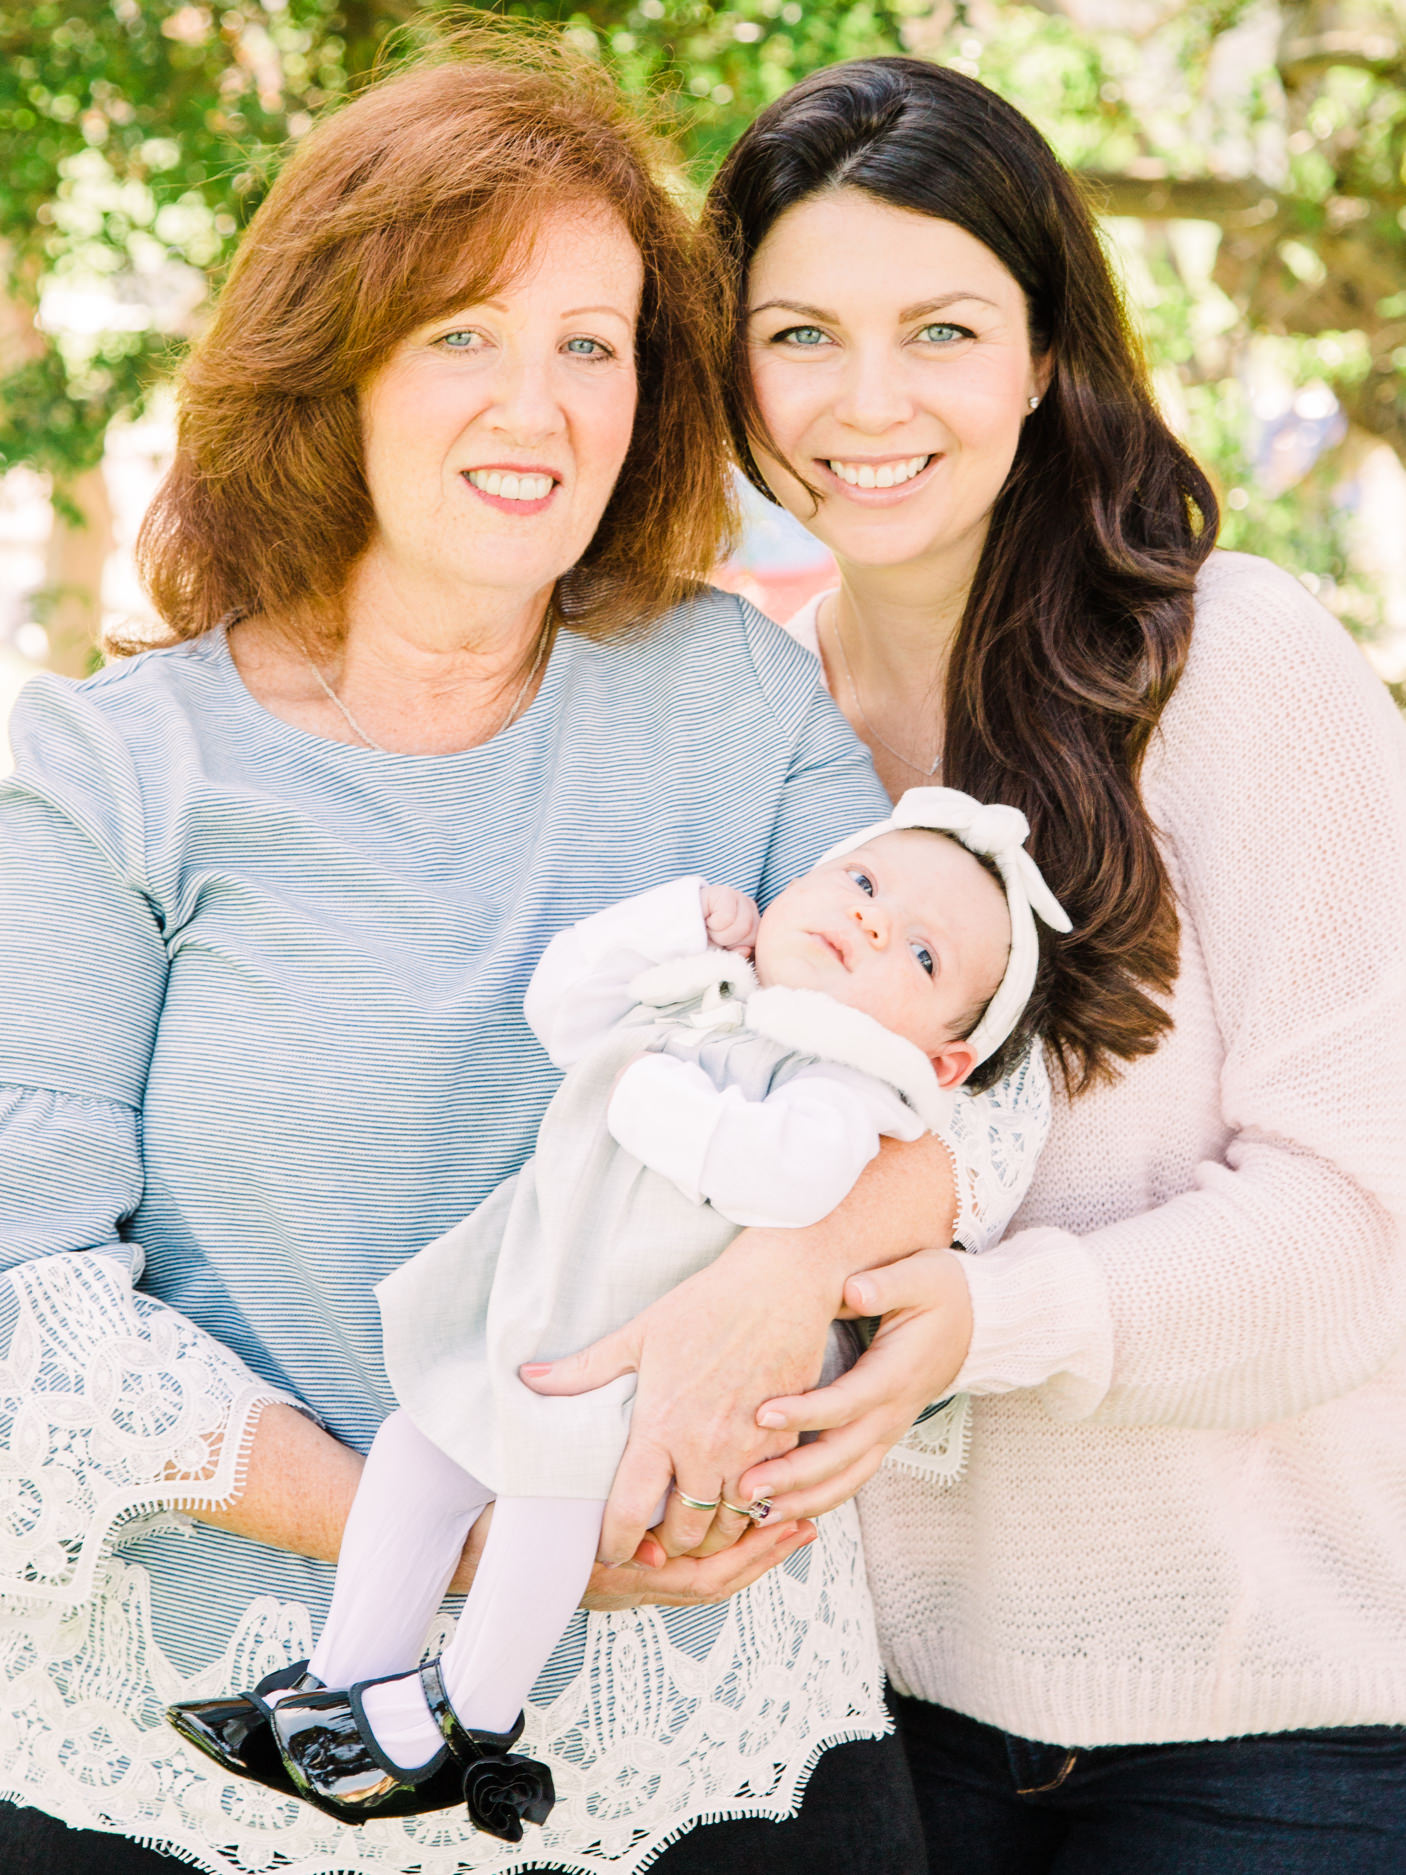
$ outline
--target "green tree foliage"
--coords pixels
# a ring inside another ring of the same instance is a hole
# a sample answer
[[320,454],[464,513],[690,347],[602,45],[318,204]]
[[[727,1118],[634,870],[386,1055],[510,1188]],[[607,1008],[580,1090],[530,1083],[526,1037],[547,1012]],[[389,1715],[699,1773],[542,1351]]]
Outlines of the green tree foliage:
[[[264,188],[276,153],[328,101],[344,94],[377,63],[413,49],[466,9],[354,0],[230,0],[221,8],[156,0],[61,0],[36,6],[0,5],[0,241],[11,313],[9,343],[0,348],[0,469],[22,462],[52,474],[58,491],[100,458],[109,421],[139,411],[150,388],[170,372],[206,281],[218,277]],[[559,23],[617,65],[627,85],[672,95],[684,140],[706,168],[759,106],[818,63],[898,46],[902,8],[871,0],[837,11],[798,0],[746,0],[737,8],[605,0],[589,8],[513,5],[498,11]],[[62,305],[62,288],[103,285],[121,304],[121,316],[107,331],[76,332],[39,318],[41,302]]]
[[[941,46],[962,38],[973,70],[1035,117],[1088,187],[1119,238],[1170,412],[1219,477],[1226,502],[1223,544],[1269,554],[1308,578],[1353,626],[1369,635],[1384,622],[1382,585],[1362,571],[1372,545],[1360,540],[1344,501],[1370,439],[1380,439],[1406,459],[1406,0],[1199,0],[1180,6],[1145,0],[1047,0],[1039,6],[976,0],[938,6],[929,24]],[[1268,377],[1303,390],[1299,402],[1312,408],[1326,386],[1342,411],[1331,446],[1311,469],[1270,451],[1257,410]]]
[[[110,418],[139,407],[151,382],[168,369],[177,319],[163,318],[161,304],[189,269],[194,300],[201,278],[224,258],[267,153],[290,132],[288,97],[281,72],[301,51],[303,15],[319,11],[296,0],[277,15],[251,4],[218,20],[206,9],[129,0],[62,2],[0,8],[0,244],[7,259],[10,341],[0,388],[0,465],[24,462],[51,473],[60,489],[99,459]],[[108,330],[60,336],[32,323],[43,293],[98,283],[107,284],[125,315]]]

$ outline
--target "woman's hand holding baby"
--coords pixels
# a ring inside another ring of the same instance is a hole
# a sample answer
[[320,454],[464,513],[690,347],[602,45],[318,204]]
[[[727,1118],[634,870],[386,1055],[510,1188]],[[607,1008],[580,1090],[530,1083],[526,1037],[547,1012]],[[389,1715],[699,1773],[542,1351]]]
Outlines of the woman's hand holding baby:
[[[594,1567],[582,1605],[596,1611],[614,1612],[645,1605],[690,1606],[722,1601],[745,1588],[798,1549],[815,1540],[815,1525],[809,1521],[768,1521],[764,1527],[751,1530],[724,1554],[703,1559],[692,1556],[668,1558],[655,1538],[647,1535],[633,1559],[617,1568]],[[449,1593],[467,1594],[472,1584],[494,1512],[491,1504],[471,1528],[459,1566],[449,1586]]]
[[760,917],[757,906],[751,898],[730,886],[708,883],[702,890],[702,908],[708,940],[713,947],[750,954],[755,943]]
[[[596,1611],[616,1611],[643,1605],[688,1606],[719,1602],[744,1589],[816,1538],[815,1524],[804,1520],[775,1523],[770,1520],[759,1529],[748,1526],[741,1540],[713,1555],[686,1555],[665,1559],[663,1550],[655,1538],[646,1536],[635,1559],[616,1568],[595,1567],[582,1605]],[[640,1560],[651,1552],[660,1558],[657,1567]]]
[[[603,1530],[601,1555],[612,1562],[632,1558],[670,1481],[701,1502],[723,1497],[741,1506],[760,1495],[752,1482],[779,1464],[819,1464],[820,1482],[803,1485],[826,1509],[845,1499],[961,1365],[971,1328],[954,1326],[957,1298],[937,1296],[938,1278],[915,1278],[911,1295],[900,1272],[940,1253],[909,1254],[925,1242],[950,1237],[956,1209],[950,1154],[931,1136],[907,1145],[889,1140],[832,1216],[802,1231],[744,1230],[722,1256],[615,1332],[575,1355],[522,1370],[524,1383],[543,1395],[578,1395],[631,1371],[639,1375],[629,1446],[620,1464]],[[842,1386],[863,1372],[859,1390],[843,1395],[833,1439],[790,1452],[799,1430],[814,1423],[814,1404],[834,1406],[837,1388],[801,1393],[821,1368],[828,1327],[855,1277],[873,1289],[852,1292],[853,1313],[895,1313],[882,1332],[880,1350],[871,1350]],[[690,1510],[674,1491],[656,1536],[667,1553],[677,1558],[730,1533],[749,1543],[751,1534],[739,1518],[732,1532],[720,1532],[710,1511]],[[756,1417],[771,1404],[783,1413],[780,1427],[762,1427]],[[789,1504],[778,1504],[764,1530],[795,1519]],[[829,1482],[838,1472],[857,1481],[843,1490]],[[967,1307],[959,1265],[951,1265]]]
[[[680,1557],[700,1547],[714,1522],[711,1506],[721,1495],[733,1499],[741,1471],[788,1448],[792,1437],[760,1429],[754,1416],[759,1395],[777,1390],[763,1377],[788,1374],[793,1387],[806,1386],[820,1370],[829,1323],[839,1306],[845,1270],[833,1269],[825,1282],[806,1282],[797,1261],[806,1233],[747,1231],[718,1258],[613,1333],[572,1357],[521,1370],[525,1383],[542,1394],[578,1394],[632,1371],[639,1376],[630,1439],[617,1474],[602,1533],[600,1556],[618,1565],[633,1557],[666,1493],[667,1512],[652,1534],[667,1555]],[[680,1491],[710,1507],[690,1508]]]
[[744,1502],[761,1497],[773,1500],[773,1516],[786,1520],[819,1515],[848,1499],[864,1484],[926,1406],[948,1394],[967,1356],[972,1336],[972,1305],[959,1250],[931,1249],[850,1278],[844,1289],[845,1303],[854,1314],[882,1317],[872,1345],[857,1364],[830,1386],[801,1395],[770,1400],[757,1411],[758,1427],[793,1437],[812,1430],[821,1436],[747,1472],[741,1481]]

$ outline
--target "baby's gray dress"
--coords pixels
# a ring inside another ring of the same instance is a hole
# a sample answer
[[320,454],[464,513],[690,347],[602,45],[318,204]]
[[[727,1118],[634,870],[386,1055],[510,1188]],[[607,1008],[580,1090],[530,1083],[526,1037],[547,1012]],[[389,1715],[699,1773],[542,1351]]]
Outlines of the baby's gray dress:
[[[663,1051],[700,1065],[717,1087],[733,1086],[755,1101],[822,1057],[870,1073],[826,1024],[806,1020],[819,1002],[839,1008],[813,991],[757,991],[757,1010],[782,1008],[787,1019],[766,1035],[748,1019],[747,971],[724,953],[709,952],[691,973],[708,983],[679,998],[677,973],[666,968],[645,973],[631,988],[642,999],[568,1073],[542,1120],[534,1156],[473,1213],[378,1285],[387,1372],[397,1399],[427,1437],[494,1492],[519,1496],[606,1498],[626,1442],[636,1378],[630,1374],[586,1395],[544,1399],[518,1379],[519,1365],[573,1353],[618,1327],[717,1257],[740,1228],[707,1203],[698,1203],[619,1146],[605,1126],[608,1103],[619,1073],[642,1051]],[[854,1035],[869,1028],[897,1069],[896,1092],[924,1105],[921,1074],[902,1073],[905,1050],[926,1070],[921,1053],[850,1009],[837,1027]]]

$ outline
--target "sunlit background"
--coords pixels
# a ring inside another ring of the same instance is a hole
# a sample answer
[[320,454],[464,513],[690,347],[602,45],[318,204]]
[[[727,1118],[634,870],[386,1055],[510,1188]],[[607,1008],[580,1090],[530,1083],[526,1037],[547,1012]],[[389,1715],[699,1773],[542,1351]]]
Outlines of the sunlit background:
[[[1223,544],[1266,554],[1290,569],[1344,620],[1401,697],[1406,665],[1406,0],[976,0],[746,1],[730,6],[639,0],[575,6],[508,5],[493,11],[559,23],[638,92],[647,89],[671,106],[689,188],[700,192],[719,157],[753,112],[809,70],[849,56],[902,49],[978,76],[1028,112],[1087,183],[1146,338],[1165,412],[1214,474],[1225,506]],[[23,677],[41,664],[79,675],[92,666],[99,623],[148,615],[130,560],[133,536],[171,445],[170,377],[285,143],[305,133],[317,109],[466,9],[372,0],[230,0],[222,6],[107,0],[9,7],[0,3],[0,595],[0,718]],[[782,513],[750,495],[742,549],[717,577],[782,618],[832,577],[826,553]]]

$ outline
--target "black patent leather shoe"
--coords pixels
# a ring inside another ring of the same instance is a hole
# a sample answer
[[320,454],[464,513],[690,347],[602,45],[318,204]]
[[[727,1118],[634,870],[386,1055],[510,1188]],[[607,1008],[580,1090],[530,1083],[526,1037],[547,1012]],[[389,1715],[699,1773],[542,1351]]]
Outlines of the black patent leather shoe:
[[405,1676],[394,1675],[342,1689],[320,1688],[282,1700],[270,1715],[270,1736],[294,1794],[342,1822],[358,1824],[373,1818],[404,1817],[455,1807],[462,1799],[463,1769],[447,1748],[418,1770],[409,1771],[396,1765],[379,1748],[361,1702],[366,1687]]
[[166,1718],[184,1739],[231,1775],[249,1778],[286,1793],[294,1790],[269,1732],[270,1707],[264,1697],[276,1691],[317,1689],[322,1683],[309,1673],[306,1659],[264,1677],[250,1694],[230,1695],[214,1699],[176,1703],[167,1709]]
[[470,1819],[478,1829],[512,1845],[523,1840],[523,1821],[543,1825],[554,1806],[555,1792],[551,1770],[543,1763],[510,1751],[522,1733],[525,1716],[520,1713],[513,1727],[503,1734],[463,1727],[448,1698],[437,1658],[421,1667],[421,1682],[430,1711],[453,1757],[462,1766],[462,1793]]

